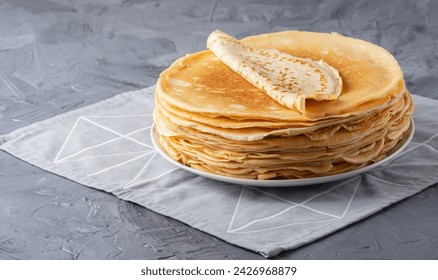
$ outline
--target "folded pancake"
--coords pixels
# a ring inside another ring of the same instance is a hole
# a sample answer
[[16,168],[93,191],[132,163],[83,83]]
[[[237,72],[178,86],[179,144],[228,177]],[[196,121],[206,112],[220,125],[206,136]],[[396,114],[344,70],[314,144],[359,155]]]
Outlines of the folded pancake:
[[[323,61],[337,70],[342,78],[342,90],[335,100],[316,100],[305,98],[304,112],[289,108],[249,81],[248,77],[257,77],[257,72],[234,70],[240,63],[227,65],[211,51],[202,51],[179,59],[161,74],[156,86],[154,117],[162,146],[172,158],[199,170],[239,178],[263,179],[306,178],[337,174],[362,167],[384,158],[398,147],[408,131],[414,106],[410,93],[406,90],[402,73],[395,59],[385,50],[373,44],[335,34],[289,31],[249,37],[241,40],[243,47],[252,50],[263,50],[291,55],[299,60]],[[208,45],[219,54],[229,58],[246,59],[245,52],[239,52],[242,44],[231,40],[232,46],[217,49],[214,32]],[[268,79],[264,85],[271,83],[279,76],[275,74]]]
[[337,99],[342,89],[342,80],[337,70],[332,67],[323,61],[314,61],[308,58],[302,58],[293,56],[289,54],[280,52],[274,49],[265,50],[251,47],[220,31],[215,31],[207,38],[207,47],[226,65],[256,87],[282,105],[290,109],[295,109],[302,113],[305,113],[305,103],[306,99],[323,100],[332,100]]

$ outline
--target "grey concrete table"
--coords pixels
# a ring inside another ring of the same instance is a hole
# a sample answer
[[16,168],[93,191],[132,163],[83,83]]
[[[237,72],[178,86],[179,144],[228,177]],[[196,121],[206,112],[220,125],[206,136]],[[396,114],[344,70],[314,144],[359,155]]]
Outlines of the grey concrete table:
[[[154,84],[159,73],[178,57],[205,48],[206,37],[213,29],[220,29],[240,38],[248,35],[292,29],[331,32],[361,38],[381,45],[395,55],[403,69],[408,87],[412,93],[438,99],[438,58],[437,54],[438,26],[438,1],[265,1],[259,0],[237,1],[169,0],[163,1],[117,0],[57,0],[0,0],[0,135],[43,119],[102,100],[122,92],[142,88]],[[109,194],[91,189],[36,168],[0,151],[0,259],[261,259],[257,254],[229,244],[174,220],[160,215],[131,203],[120,200]],[[422,192],[360,222],[308,245],[282,254],[277,259],[438,259],[438,189],[436,185]]]

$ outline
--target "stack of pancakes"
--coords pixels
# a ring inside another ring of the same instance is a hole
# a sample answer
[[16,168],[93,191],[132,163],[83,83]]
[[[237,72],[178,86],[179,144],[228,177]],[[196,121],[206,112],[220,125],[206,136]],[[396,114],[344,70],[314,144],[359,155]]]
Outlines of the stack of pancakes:
[[259,49],[275,49],[283,53],[316,61],[322,60],[337,70],[342,78],[342,91],[336,100],[318,100],[307,99],[304,112],[286,108],[227,66],[209,50],[185,56],[175,62],[161,74],[156,86],[154,117],[161,144],[170,157],[196,169],[225,176],[254,179],[284,179],[317,177],[345,172],[365,166],[382,159],[397,148],[408,131],[414,106],[410,95],[406,88],[400,68],[393,56],[380,47],[364,41],[333,34],[291,31],[249,37],[240,41],[247,45]]

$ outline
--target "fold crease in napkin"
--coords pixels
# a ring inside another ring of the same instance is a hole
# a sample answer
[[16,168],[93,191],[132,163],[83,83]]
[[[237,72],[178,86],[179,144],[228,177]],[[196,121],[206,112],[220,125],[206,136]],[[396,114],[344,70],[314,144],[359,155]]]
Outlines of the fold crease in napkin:
[[416,106],[414,117],[416,129],[412,142],[396,159],[365,174],[336,182],[310,186],[287,188],[260,188],[227,184],[200,177],[175,167],[160,156],[154,149],[150,139],[150,130],[153,123],[152,113],[154,106],[153,99],[154,87],[141,90],[124,93],[104,101],[36,123],[0,137],[0,149],[36,166],[84,185],[111,193],[122,199],[134,202],[154,211],[176,219],[228,242],[258,252],[266,257],[272,257],[283,251],[295,248],[322,237],[370,215],[392,204],[410,196],[438,182],[438,123],[434,117],[438,101],[413,95]]

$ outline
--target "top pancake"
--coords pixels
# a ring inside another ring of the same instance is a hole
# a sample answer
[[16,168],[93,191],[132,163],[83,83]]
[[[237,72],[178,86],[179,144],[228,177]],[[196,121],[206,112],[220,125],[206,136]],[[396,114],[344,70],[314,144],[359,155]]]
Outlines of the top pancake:
[[323,60],[339,71],[343,81],[343,89],[337,100],[319,101],[307,100],[304,114],[284,107],[252,85],[239,75],[225,65],[211,51],[203,51],[183,57],[162,73],[157,84],[157,95],[165,102],[182,110],[196,114],[203,114],[213,117],[223,116],[235,119],[247,119],[298,122],[311,122],[326,118],[343,118],[350,115],[363,115],[383,107],[396,95],[402,94],[405,90],[402,72],[394,57],[382,48],[367,42],[334,34],[292,31],[286,31],[249,37],[242,40],[248,46],[264,49],[274,49],[294,56],[316,60]]

